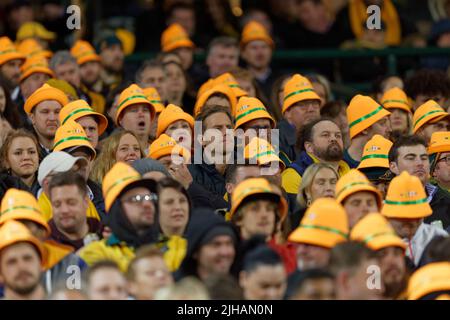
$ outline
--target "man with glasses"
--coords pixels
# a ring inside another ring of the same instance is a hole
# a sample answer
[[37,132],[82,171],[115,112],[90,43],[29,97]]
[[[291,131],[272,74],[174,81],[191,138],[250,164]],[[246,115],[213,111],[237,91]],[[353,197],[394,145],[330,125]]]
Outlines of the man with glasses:
[[442,188],[450,192],[450,131],[440,132],[433,133],[428,149],[428,153],[431,158],[431,174],[435,182]]

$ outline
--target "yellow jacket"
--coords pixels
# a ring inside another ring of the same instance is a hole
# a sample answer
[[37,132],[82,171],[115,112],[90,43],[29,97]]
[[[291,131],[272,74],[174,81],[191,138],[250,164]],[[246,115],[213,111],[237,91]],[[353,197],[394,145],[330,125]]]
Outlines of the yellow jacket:
[[[49,199],[43,191],[39,196],[38,201],[39,206],[41,210],[43,217],[48,221],[52,219],[52,208],[51,203]],[[94,218],[100,221],[101,220],[99,215],[95,207],[95,206],[91,200],[88,200],[89,202],[87,213],[87,217],[90,218],[88,217]]]

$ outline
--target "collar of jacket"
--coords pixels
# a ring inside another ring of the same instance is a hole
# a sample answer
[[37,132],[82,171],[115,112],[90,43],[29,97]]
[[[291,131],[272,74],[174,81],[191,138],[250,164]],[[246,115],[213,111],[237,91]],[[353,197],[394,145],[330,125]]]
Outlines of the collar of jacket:
[[[351,170],[350,169],[345,161],[341,160],[340,160],[338,164],[338,175],[341,176],[347,171]],[[318,158],[313,155],[309,153],[305,152],[307,155],[308,156],[312,159],[313,163],[319,163],[321,162]]]
[[280,131],[280,138],[282,138],[286,139],[286,140],[290,146],[296,146],[297,136],[296,134],[292,134],[292,132],[296,133],[296,128],[285,119],[284,118],[278,123],[278,127]]
[[119,240],[115,234],[111,234],[109,238],[106,241],[106,245],[109,246],[113,246],[122,244],[123,243],[120,239]]
[[[307,167],[314,163],[320,163],[321,161],[316,157],[310,153],[306,152],[307,151],[302,151],[295,162],[293,163],[297,163],[297,165],[306,170]],[[347,171],[349,171],[349,169],[348,165],[345,161],[341,160],[340,159],[338,166],[338,175],[341,176]]]

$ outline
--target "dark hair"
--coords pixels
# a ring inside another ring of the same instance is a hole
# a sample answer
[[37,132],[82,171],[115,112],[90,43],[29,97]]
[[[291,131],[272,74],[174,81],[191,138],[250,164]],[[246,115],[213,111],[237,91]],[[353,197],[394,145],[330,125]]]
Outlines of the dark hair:
[[290,275],[288,279],[288,285],[286,290],[285,299],[288,299],[297,294],[303,289],[303,287],[307,281],[311,280],[324,279],[328,279],[333,280],[334,276],[328,271],[321,269],[309,269],[311,270],[297,271]]
[[405,80],[405,91],[407,95],[414,99],[421,94],[430,97],[437,94],[442,94],[446,98],[450,98],[450,79],[444,71],[438,70],[421,69],[417,71]]
[[363,244],[359,242],[355,241],[350,241],[348,242],[341,243],[332,248],[330,254],[329,267],[331,272],[336,276],[340,271],[347,270],[351,270],[353,271],[361,265],[365,261],[372,259],[377,259],[378,257],[376,252],[370,249]]
[[269,247],[265,245],[260,245],[262,246],[257,247],[245,255],[243,264],[242,271],[245,271],[249,273],[255,270],[260,266],[272,266],[283,265],[283,261],[278,253]]
[[87,195],[87,186],[85,181],[83,177],[79,174],[70,170],[69,171],[63,172],[58,173],[53,176],[52,177],[49,184],[49,195],[51,198],[51,190],[57,187],[68,186],[76,185],[80,193],[83,197]]
[[215,47],[220,46],[228,48],[229,47],[233,47],[237,49],[239,49],[239,44],[237,40],[235,38],[227,36],[221,36],[215,38],[209,43],[207,51],[207,55],[209,55],[213,49]]
[[151,60],[147,60],[143,62],[143,63],[136,72],[135,75],[135,80],[138,85],[140,85],[142,78],[143,73],[148,69],[160,69],[164,71],[164,67],[162,63],[160,61],[153,59]]
[[329,121],[333,123],[337,126],[337,124],[331,118],[322,117],[315,119],[312,121],[303,126],[298,136],[297,143],[300,150],[305,150],[304,146],[305,142],[312,142],[313,138],[313,134],[314,128],[318,123],[325,121]]
[[[157,193],[160,194],[160,192],[164,189],[168,188],[172,188],[180,192],[185,195],[188,200],[189,204],[189,211],[191,211],[192,207],[192,205],[190,197],[187,191],[183,186],[181,183],[174,179],[169,177],[159,180],[157,186]],[[158,197],[158,201],[160,200]]]
[[389,151],[389,162],[397,162],[399,154],[398,153],[399,148],[406,146],[411,146],[422,145],[426,148],[427,148],[427,144],[426,143],[421,137],[414,135],[410,135],[408,136],[402,136],[397,139],[392,146]]
[[420,264],[422,265],[435,262],[443,262],[447,261],[450,262],[450,238],[442,236],[436,236],[429,242],[425,249],[421,259]]
[[[195,119],[196,121],[200,121],[204,124],[204,121],[210,116],[216,113],[223,113],[227,115],[227,116],[231,121],[233,124],[233,118],[230,112],[229,108],[225,107],[226,106],[212,105],[214,106],[209,106],[205,108],[202,108],[198,115],[197,115]],[[203,127],[203,133],[205,130],[204,126],[201,127]]]
[[154,244],[151,244],[140,247],[137,249],[134,257],[129,264],[127,269],[126,276],[127,280],[134,280],[136,277],[136,273],[135,266],[137,262],[143,259],[157,257],[161,257],[159,258],[163,259],[163,254],[159,248]]
[[372,90],[374,94],[375,95],[379,94],[383,94],[385,90],[384,89],[385,86],[387,81],[388,80],[393,77],[397,77],[400,78],[400,76],[394,75],[382,75],[384,76],[380,76],[375,79],[372,84]]
[[206,278],[204,282],[212,300],[244,300],[243,292],[237,281],[234,277],[229,274],[216,274],[210,276]]
[[321,116],[325,117],[334,118],[338,116],[342,111],[342,110],[346,110],[347,105],[344,101],[340,100],[335,100],[337,101],[330,101],[325,104],[321,109],[320,112]]
[[180,1],[174,3],[167,9],[166,20],[170,19],[175,11],[179,9],[185,10],[189,10],[194,12],[195,14],[195,10],[194,6],[188,3]]
[[235,161],[231,164],[227,165],[225,171],[225,182],[228,183],[234,183],[236,178],[236,174],[237,170],[241,167],[252,166],[257,166],[257,164],[250,164],[248,159],[245,159],[244,162],[245,163],[239,164]]
[[3,76],[0,76],[0,87],[2,87],[4,91],[5,99],[5,108],[3,112],[0,111],[5,119],[6,119],[13,128],[16,129],[23,127],[23,121],[18,110],[19,110],[17,106],[13,101],[11,98],[11,94],[6,80]]

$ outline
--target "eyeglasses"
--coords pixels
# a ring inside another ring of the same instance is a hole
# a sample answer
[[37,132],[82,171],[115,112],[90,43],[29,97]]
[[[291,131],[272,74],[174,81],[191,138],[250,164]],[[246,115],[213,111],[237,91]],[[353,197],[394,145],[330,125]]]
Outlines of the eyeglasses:
[[445,163],[450,166],[450,156],[445,156],[447,157],[444,157],[436,161],[436,163],[438,163],[443,161],[447,162]]
[[144,202],[144,201],[151,202],[156,201],[158,197],[157,196],[156,194],[146,194],[142,195],[136,195],[123,200],[125,202],[136,204],[138,203],[140,204]]

